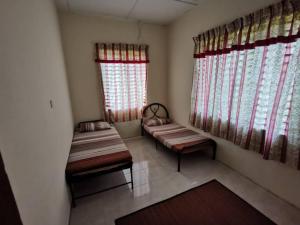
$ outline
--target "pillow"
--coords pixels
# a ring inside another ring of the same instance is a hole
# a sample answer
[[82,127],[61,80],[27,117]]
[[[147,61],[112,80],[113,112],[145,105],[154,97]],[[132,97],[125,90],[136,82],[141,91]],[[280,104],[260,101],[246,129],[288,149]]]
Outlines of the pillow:
[[102,121],[96,121],[92,122],[81,122],[79,125],[79,132],[90,132],[103,130],[110,129],[111,127],[109,123]]
[[90,132],[95,131],[95,126],[94,122],[81,122],[79,125],[79,131],[82,132]]
[[96,131],[101,130],[111,129],[111,125],[107,122],[102,121],[98,121],[94,123],[95,127],[95,129]]
[[151,119],[145,119],[144,121],[144,125],[149,126],[159,126],[171,123],[171,120],[167,118],[153,118]]

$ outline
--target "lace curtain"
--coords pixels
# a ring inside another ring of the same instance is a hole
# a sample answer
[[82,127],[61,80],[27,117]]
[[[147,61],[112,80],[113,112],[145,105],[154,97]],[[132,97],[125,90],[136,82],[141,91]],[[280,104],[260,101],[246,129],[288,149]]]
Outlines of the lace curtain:
[[195,60],[191,104],[191,112],[190,121],[194,126],[231,141],[247,149],[251,149],[262,154],[265,159],[274,159],[300,169],[300,42],[299,27],[300,21],[299,6],[293,1],[285,1],[239,19],[230,24],[209,31],[194,38],[195,44],[195,50],[194,54]]
[[121,122],[133,120],[140,118],[142,108],[146,105],[147,99],[147,88],[146,84],[147,78],[147,64],[149,63],[148,54],[148,46],[144,45],[124,44],[108,44],[102,43],[100,44],[96,44],[97,57],[96,61],[98,64],[101,76],[102,90],[103,90],[105,115],[109,117],[109,112],[111,112],[115,122]]

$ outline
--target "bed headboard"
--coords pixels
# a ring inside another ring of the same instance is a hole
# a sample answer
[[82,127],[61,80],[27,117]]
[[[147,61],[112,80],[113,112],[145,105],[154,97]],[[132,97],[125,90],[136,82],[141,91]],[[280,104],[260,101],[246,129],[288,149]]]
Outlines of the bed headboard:
[[143,111],[142,112],[142,117],[152,118],[169,118],[169,113],[166,107],[163,105],[159,103],[153,103],[144,107]]

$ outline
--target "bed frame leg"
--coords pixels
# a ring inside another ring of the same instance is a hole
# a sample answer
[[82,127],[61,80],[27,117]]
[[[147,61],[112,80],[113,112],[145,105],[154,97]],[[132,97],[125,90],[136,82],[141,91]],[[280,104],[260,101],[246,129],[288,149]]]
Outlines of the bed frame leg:
[[217,146],[216,142],[213,142],[213,154],[212,159],[215,160],[216,158],[216,154]]
[[134,189],[133,178],[133,169],[131,165],[130,169],[131,179],[131,189],[133,190]]
[[76,202],[74,192],[74,187],[72,182],[71,181],[67,182],[69,183],[69,185],[71,196],[71,204],[74,209],[76,206]]
[[180,172],[181,166],[181,153],[178,152],[177,154],[178,164],[177,172]]
[[141,124],[141,136],[144,136],[144,130]]
[[158,142],[159,141],[155,140],[155,145],[157,151],[158,146]]

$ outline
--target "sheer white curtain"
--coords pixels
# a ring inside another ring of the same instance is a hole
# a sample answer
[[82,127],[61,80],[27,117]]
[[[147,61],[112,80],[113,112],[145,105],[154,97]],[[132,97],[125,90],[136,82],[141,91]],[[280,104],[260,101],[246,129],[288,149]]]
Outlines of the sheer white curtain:
[[125,64],[119,63],[100,63],[101,68],[103,87],[105,98],[106,109],[112,111],[116,121],[125,121],[132,120],[140,118],[140,113],[142,109],[146,103],[146,63]]
[[192,93],[192,124],[217,136],[225,138],[246,148],[249,148],[262,153],[267,158],[272,158],[287,162],[294,166],[298,166],[300,139],[300,39],[295,42],[286,44],[280,43],[274,45],[241,51],[233,51],[228,54],[209,56],[202,58],[195,59],[194,80]]

